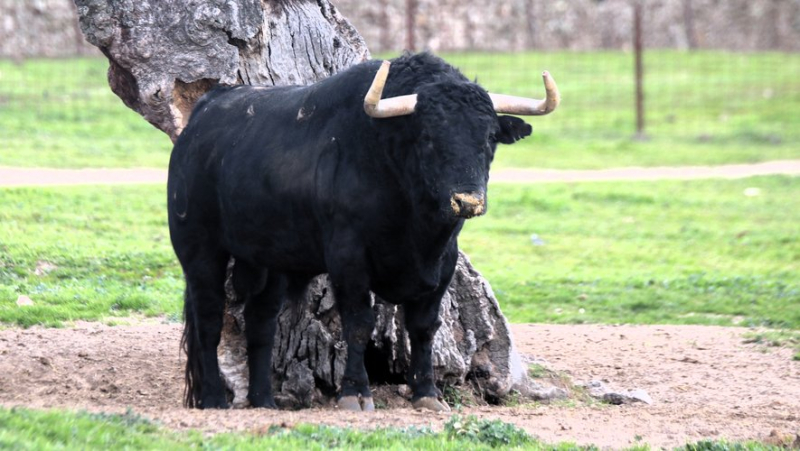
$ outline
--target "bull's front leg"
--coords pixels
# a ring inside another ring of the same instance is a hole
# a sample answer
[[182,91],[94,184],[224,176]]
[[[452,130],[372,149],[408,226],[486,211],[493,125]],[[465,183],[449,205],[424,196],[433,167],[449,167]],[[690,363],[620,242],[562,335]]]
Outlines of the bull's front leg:
[[359,233],[350,225],[347,217],[337,218],[342,226],[336,229],[326,251],[326,264],[341,320],[343,337],[347,344],[347,356],[345,369],[341,382],[341,391],[338,405],[341,409],[355,411],[374,411],[374,405],[369,387],[369,382],[364,361],[364,355],[375,325],[375,321],[369,287],[370,283],[366,266],[366,253]]
[[439,315],[441,301],[449,286],[454,273],[458,257],[458,250],[454,242],[444,256],[441,271],[439,285],[434,291],[404,304],[404,311],[405,325],[409,338],[411,349],[410,367],[408,374],[408,384],[412,391],[412,405],[418,409],[427,409],[435,411],[450,411],[449,406],[442,400],[442,394],[435,384],[435,376],[433,371],[432,350],[434,337],[441,323]]
[[342,387],[338,405],[341,409],[355,411],[374,411],[374,405],[369,386],[368,376],[365,368],[364,355],[375,325],[370,294],[366,284],[354,283],[350,280],[343,283],[333,282],[334,294],[336,298],[342,324],[343,336],[347,344],[347,357],[345,369],[341,383]]
[[413,394],[412,399],[412,405],[418,409],[427,409],[435,411],[450,411],[450,409],[442,399],[441,391],[435,386],[432,357],[432,349],[434,336],[440,325],[439,312],[442,295],[438,294],[404,306],[405,327],[408,333],[411,349],[411,355],[408,382]]

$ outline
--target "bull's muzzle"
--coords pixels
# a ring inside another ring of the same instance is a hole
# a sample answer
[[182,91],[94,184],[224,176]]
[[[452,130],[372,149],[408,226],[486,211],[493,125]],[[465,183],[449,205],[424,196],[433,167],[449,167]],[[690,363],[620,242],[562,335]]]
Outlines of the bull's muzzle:
[[463,193],[454,193],[451,197],[451,206],[454,213],[457,217],[468,219],[474,217],[483,215],[486,211],[486,206],[485,195],[480,192],[465,192]]

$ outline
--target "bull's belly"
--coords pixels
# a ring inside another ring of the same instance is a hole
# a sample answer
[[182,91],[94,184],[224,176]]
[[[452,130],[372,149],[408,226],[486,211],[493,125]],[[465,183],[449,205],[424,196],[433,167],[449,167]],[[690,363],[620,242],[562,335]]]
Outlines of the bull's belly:
[[428,280],[418,277],[395,277],[391,280],[377,281],[372,284],[372,291],[383,300],[395,304],[402,304],[429,296],[435,293],[441,284],[440,280]]
[[228,232],[225,237],[223,244],[228,252],[235,258],[244,260],[261,267],[283,271],[299,272],[310,274],[320,274],[326,272],[323,254],[313,239],[307,235],[292,233],[274,233],[269,235],[252,233],[234,233]]
[[373,274],[371,286],[373,292],[384,300],[391,303],[400,304],[429,296],[440,290],[441,285],[449,282],[444,275],[442,264],[435,264],[419,266],[412,264],[395,267],[385,267]]
[[372,286],[375,293],[388,302],[399,304],[425,299],[443,294],[450,282],[456,265],[458,252],[454,242],[435,248],[421,248],[412,237],[405,240],[398,239],[395,243],[384,242],[372,249],[370,260],[373,262]]

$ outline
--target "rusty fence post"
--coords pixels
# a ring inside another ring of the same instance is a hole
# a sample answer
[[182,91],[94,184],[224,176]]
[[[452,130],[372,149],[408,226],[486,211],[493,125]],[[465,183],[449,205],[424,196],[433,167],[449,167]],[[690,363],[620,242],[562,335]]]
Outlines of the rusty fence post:
[[634,16],[634,29],[633,38],[635,65],[635,87],[636,109],[636,139],[646,139],[645,130],[643,78],[643,48],[642,25],[642,4],[641,0],[633,0]]
[[406,50],[411,51],[415,51],[416,13],[417,5],[417,0],[406,0]]

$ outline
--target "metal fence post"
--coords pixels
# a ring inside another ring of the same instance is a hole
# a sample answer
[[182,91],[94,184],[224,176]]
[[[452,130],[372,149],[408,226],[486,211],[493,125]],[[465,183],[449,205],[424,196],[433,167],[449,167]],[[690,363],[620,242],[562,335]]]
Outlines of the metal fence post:
[[411,51],[415,51],[415,41],[416,19],[417,0],[406,0],[406,50]]
[[633,4],[634,12],[634,28],[633,39],[635,60],[636,110],[636,139],[645,139],[644,99],[643,84],[643,66],[642,55],[643,51],[642,26],[642,7],[641,0],[634,0]]

